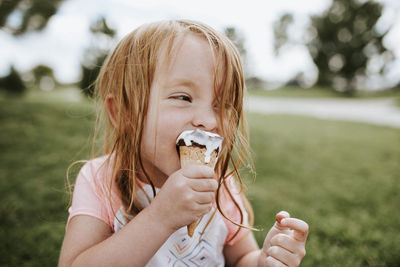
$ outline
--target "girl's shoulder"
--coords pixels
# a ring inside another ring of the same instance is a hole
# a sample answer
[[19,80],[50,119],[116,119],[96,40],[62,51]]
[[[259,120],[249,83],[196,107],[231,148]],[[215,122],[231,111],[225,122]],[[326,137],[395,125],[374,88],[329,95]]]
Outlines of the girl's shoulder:
[[83,176],[87,180],[93,182],[103,180],[102,178],[109,176],[107,174],[110,170],[109,163],[110,165],[110,157],[109,155],[105,155],[100,157],[95,158],[85,161],[85,163],[80,170],[79,173],[78,177]]
[[74,186],[75,188],[80,187],[86,190],[91,190],[97,195],[104,197],[108,192],[112,191],[113,184],[112,179],[111,158],[108,154],[100,157],[94,158],[87,161],[85,163],[80,170],[77,176]]
[[103,156],[86,161],[80,170],[78,175],[74,184],[74,190],[71,205],[69,209],[70,217],[69,215],[68,222],[69,222],[71,218],[77,215],[87,215],[95,217],[103,221],[112,227],[114,212],[121,204],[120,198],[112,182],[111,175],[112,173],[109,164],[109,155]]

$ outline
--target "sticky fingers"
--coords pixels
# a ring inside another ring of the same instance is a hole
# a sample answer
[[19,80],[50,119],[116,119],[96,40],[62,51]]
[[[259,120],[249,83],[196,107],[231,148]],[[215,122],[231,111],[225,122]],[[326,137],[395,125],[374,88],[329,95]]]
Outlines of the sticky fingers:
[[284,211],[280,211],[280,212],[276,214],[276,220],[279,224],[280,223],[282,219],[286,218],[290,218],[290,214],[288,212]]
[[281,220],[280,224],[281,226],[289,228],[293,230],[293,237],[297,240],[301,242],[305,242],[307,238],[309,229],[309,227],[307,223],[299,219],[295,218],[286,218],[282,220]]
[[298,242],[288,235],[279,233],[281,234],[278,234],[276,235],[271,239],[270,244],[272,246],[279,246],[293,253],[295,253],[296,249],[298,246]]
[[194,165],[189,165],[182,168],[182,175],[189,178],[214,178],[215,174],[214,169],[210,167],[203,165],[196,165],[192,164]]
[[190,186],[194,191],[199,192],[216,192],[218,185],[217,181],[214,179],[191,179],[190,184]]
[[196,203],[201,204],[212,204],[212,203],[214,199],[214,194],[211,192],[196,192],[194,196],[195,196],[196,202]]
[[279,246],[271,246],[267,251],[267,255],[277,260],[286,266],[299,266],[301,259],[299,256]]
[[266,265],[266,266],[273,267],[286,267],[288,266],[284,264],[278,260],[271,256],[268,256],[265,261]]

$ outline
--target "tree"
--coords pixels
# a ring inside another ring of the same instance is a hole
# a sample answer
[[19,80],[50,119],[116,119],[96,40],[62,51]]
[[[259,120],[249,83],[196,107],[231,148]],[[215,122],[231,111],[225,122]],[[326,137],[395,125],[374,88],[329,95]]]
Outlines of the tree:
[[11,65],[9,74],[5,76],[0,78],[0,89],[2,89],[8,93],[10,93],[16,95],[20,95],[25,91],[26,87],[19,74],[13,66],[12,67]]
[[286,13],[285,14],[281,16],[279,20],[275,22],[273,26],[274,28],[274,51],[275,55],[279,55],[279,53],[281,49],[285,44],[289,42],[288,31],[289,26],[293,23],[294,19],[292,14]]
[[235,27],[226,27],[224,30],[225,35],[229,38],[236,47],[238,50],[240,55],[246,72],[248,71],[247,68],[247,51],[244,44],[245,42],[245,40],[243,36],[237,31]]
[[[394,60],[394,54],[385,47],[383,43],[383,39],[391,28],[382,31],[377,29],[377,23],[382,14],[382,5],[372,0],[365,1],[351,0],[333,0],[331,6],[321,15],[311,17],[311,20],[304,43],[307,47],[310,55],[318,70],[317,84],[326,87],[332,87],[339,91],[349,94],[353,94],[357,88],[362,87],[368,75],[382,75],[385,71],[385,65]],[[288,27],[294,20],[290,21],[290,15],[286,14],[275,25],[275,37],[276,50],[280,50],[285,44],[292,41],[288,35]],[[278,31],[283,37],[278,35]]]
[[109,27],[104,17],[100,17],[100,18],[93,22],[90,27],[90,30],[94,38],[94,42],[86,51],[85,56],[81,64],[82,72],[82,78],[80,84],[80,86],[85,95],[92,97],[94,92],[94,83],[100,71],[100,69],[104,62],[110,51],[111,44],[115,35],[116,35],[116,30]]
[[40,31],[44,29],[48,21],[57,11],[61,4],[65,0],[2,0],[0,3],[0,27],[5,29],[14,35],[18,36],[27,32]]
[[44,65],[36,65],[31,71],[33,80],[33,84],[37,86],[41,89],[45,91],[48,91],[53,90],[57,82],[54,73],[53,69],[51,67]]

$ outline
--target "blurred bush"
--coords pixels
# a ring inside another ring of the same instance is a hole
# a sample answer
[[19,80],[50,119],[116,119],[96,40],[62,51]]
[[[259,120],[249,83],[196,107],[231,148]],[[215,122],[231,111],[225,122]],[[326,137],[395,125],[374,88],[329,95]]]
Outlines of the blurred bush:
[[116,30],[110,27],[104,17],[100,17],[100,18],[93,22],[90,27],[90,31],[93,36],[93,41],[90,47],[86,49],[86,52],[83,60],[81,64],[82,74],[82,78],[80,83],[80,87],[86,96],[92,97],[94,92],[94,83],[100,71],[100,69],[108,55],[116,34]]
[[12,65],[10,68],[9,74],[5,76],[0,78],[0,89],[6,92],[7,93],[14,95],[21,95],[25,92],[26,88],[26,87],[20,75],[16,69]]
[[33,85],[39,88],[44,91],[50,91],[54,89],[57,84],[57,81],[54,75],[54,72],[52,68],[48,66],[39,64],[41,65],[39,65],[35,66],[31,71],[31,76]]
[[16,36],[21,35],[27,32],[43,30],[47,24],[48,20],[55,14],[64,0],[4,0],[0,2],[0,28],[6,29],[9,32]]

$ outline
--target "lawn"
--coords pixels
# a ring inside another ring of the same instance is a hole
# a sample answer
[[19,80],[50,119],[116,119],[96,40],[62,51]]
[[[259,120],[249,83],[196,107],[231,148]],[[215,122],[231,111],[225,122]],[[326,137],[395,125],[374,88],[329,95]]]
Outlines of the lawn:
[[[303,117],[285,116],[270,116],[252,115],[250,122],[257,173],[256,182],[249,186],[249,196],[256,214],[256,225],[264,227],[266,221],[271,224],[275,213],[281,209],[288,210],[292,215],[306,220],[310,226],[310,233],[307,249],[308,253],[303,266],[400,266],[400,217],[399,213],[400,199],[400,131],[388,128],[372,126],[366,124],[326,121]],[[265,233],[255,233],[260,244]]]
[[[266,231],[254,233],[260,245],[267,231],[274,221],[274,214],[280,210],[288,210],[292,215],[307,220],[311,228],[307,247],[307,254],[302,266],[400,266],[400,217],[399,213],[400,199],[400,130],[386,127],[379,127],[355,123],[327,121],[303,117],[276,115],[269,116],[250,114],[251,140],[257,174],[255,182],[248,178],[248,194],[256,215],[256,225]],[[65,227],[69,197],[65,192],[65,172],[71,162],[89,157],[90,137],[94,117],[92,105],[88,101],[72,102],[62,101],[58,98],[47,101],[38,98],[16,99],[0,98],[0,241],[0,266],[56,266]]]

